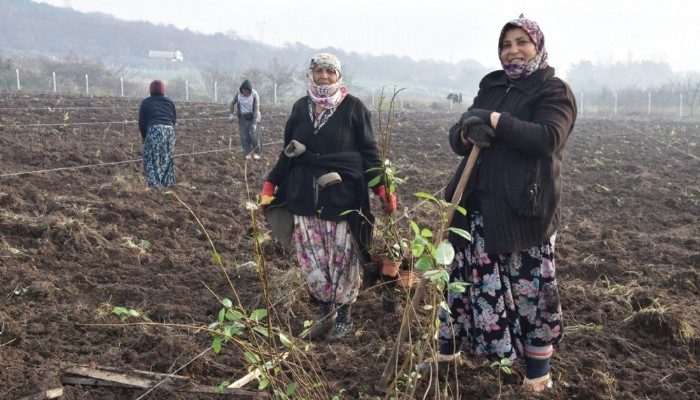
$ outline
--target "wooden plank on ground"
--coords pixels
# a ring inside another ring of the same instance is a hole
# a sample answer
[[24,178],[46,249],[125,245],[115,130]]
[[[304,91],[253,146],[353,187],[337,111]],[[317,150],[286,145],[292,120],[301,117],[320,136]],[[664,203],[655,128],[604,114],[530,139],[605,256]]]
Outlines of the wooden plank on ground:
[[63,396],[63,387],[59,388],[49,389],[36,394],[24,397],[18,400],[41,400],[54,399]]
[[[187,377],[169,374],[137,370],[126,370],[118,368],[100,367],[73,366],[64,369],[61,379],[64,384],[88,385],[93,386],[115,387],[149,389],[157,385],[160,389],[180,392],[199,393],[217,393],[218,387],[212,386],[198,385],[194,383]],[[256,399],[270,398],[267,393],[236,388],[224,387],[219,394],[252,397]],[[42,400],[45,398],[29,399],[25,400]]]
[[[262,375],[262,373],[258,367],[256,369],[248,373],[248,374],[229,385],[228,388],[240,388]],[[282,360],[286,359],[290,352],[286,352],[281,356]]]
[[153,380],[130,376],[125,374],[108,371],[104,371],[100,369],[94,368],[74,366],[76,367],[70,367],[64,370],[64,373],[76,375],[84,377],[98,379],[107,382],[112,382],[121,384],[129,387],[142,388],[149,388],[156,384]]

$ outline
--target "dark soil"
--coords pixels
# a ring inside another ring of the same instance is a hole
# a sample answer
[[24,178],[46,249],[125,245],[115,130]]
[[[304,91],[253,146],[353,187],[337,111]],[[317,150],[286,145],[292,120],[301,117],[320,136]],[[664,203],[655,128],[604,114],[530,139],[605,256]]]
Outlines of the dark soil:
[[[266,146],[263,160],[246,164],[239,150],[235,126],[228,123],[225,104],[178,103],[176,184],[172,194],[148,189],[142,173],[140,137],[135,122],[140,100],[83,98],[1,93],[0,106],[0,399],[16,399],[63,386],[65,399],[139,399],[147,390],[61,384],[62,370],[75,364],[184,375],[200,385],[216,386],[225,380],[233,381],[246,374],[248,364],[235,346],[225,346],[219,355],[209,351],[211,335],[174,324],[202,327],[214,322],[221,306],[216,296],[235,298],[221,268],[214,260],[210,237],[244,307],[250,310],[266,306],[252,236],[252,213],[246,210],[247,199],[256,195],[278,152],[288,109],[264,109],[263,127]],[[566,325],[565,335],[553,358],[554,386],[544,399],[699,399],[700,315],[700,186],[698,182],[700,130],[697,121],[608,120],[581,118],[568,145],[564,173],[563,216],[558,238],[557,269]],[[334,343],[322,342],[305,350],[330,385],[329,393],[344,392],[346,398],[372,398],[379,395],[374,389],[398,334],[405,300],[401,298],[394,313],[382,310],[381,289],[364,290],[354,309],[355,334]],[[399,188],[399,204],[415,221],[437,228],[415,192],[440,193],[460,160],[450,151],[445,134],[460,111],[452,113],[401,112],[392,147],[394,163],[410,180]],[[275,321],[293,336],[314,313],[293,256],[276,249],[263,221],[258,226]],[[508,376],[501,385],[495,371],[484,360],[468,357],[458,373],[459,386],[448,380],[448,398],[523,399],[518,380]],[[158,325],[124,325],[112,311],[115,305],[140,311]],[[158,388],[142,397],[150,399],[204,399],[224,396],[174,392]],[[420,383],[417,398],[423,398],[427,383]],[[204,229],[183,204],[191,208]],[[245,387],[256,392],[256,382]],[[424,398],[437,398],[430,390]],[[404,346],[401,361],[410,349]]]

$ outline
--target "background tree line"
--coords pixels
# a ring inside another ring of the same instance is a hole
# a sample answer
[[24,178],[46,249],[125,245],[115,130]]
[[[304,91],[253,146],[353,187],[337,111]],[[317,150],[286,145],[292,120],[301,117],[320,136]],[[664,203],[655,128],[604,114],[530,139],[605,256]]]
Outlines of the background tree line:
[[[372,56],[331,48],[313,49],[299,42],[274,47],[239,37],[235,31],[216,34],[204,34],[153,23],[123,21],[102,13],[84,13],[25,0],[14,0],[0,3],[0,90],[16,90],[16,70],[20,69],[22,86],[26,90],[53,91],[52,73],[57,74],[59,92],[85,93],[85,74],[90,77],[91,94],[113,95],[121,93],[122,79],[125,96],[145,96],[144,84],[156,77],[167,80],[169,94],[176,99],[226,102],[236,93],[243,79],[249,79],[264,99],[272,99],[275,94],[280,101],[293,100],[305,92],[305,68],[311,55],[321,51],[335,52],[343,61],[345,79],[355,93],[368,100],[386,86],[406,87],[401,97],[448,103],[448,93],[464,93],[464,107],[469,105],[477,90],[479,81],[490,69],[473,60],[461,61],[455,64],[430,60],[416,61],[410,58],[391,55]],[[668,115],[677,115],[682,97],[685,116],[695,116],[700,100],[700,74],[691,72],[675,73],[665,62],[633,61],[602,65],[582,60],[566,71],[566,78],[586,111],[605,114],[641,114],[647,109],[649,95],[653,96],[654,107],[662,107]],[[148,59],[148,50],[181,50],[186,58],[184,63]]]

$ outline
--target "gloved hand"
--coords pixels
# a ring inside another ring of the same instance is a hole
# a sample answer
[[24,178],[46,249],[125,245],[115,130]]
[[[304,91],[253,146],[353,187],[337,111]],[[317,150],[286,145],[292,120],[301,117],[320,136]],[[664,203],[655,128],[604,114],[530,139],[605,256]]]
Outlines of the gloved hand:
[[263,187],[261,195],[261,206],[263,207],[271,203],[274,198],[274,194],[276,186],[276,185],[268,181],[265,181]]
[[234,118],[234,114],[230,114],[228,118],[229,121],[232,122],[233,122],[235,117]]
[[463,113],[459,124],[463,124],[467,119],[471,117],[477,117],[481,119],[485,123],[490,126],[491,124],[491,115],[493,111],[481,109],[472,109],[464,113]]
[[461,134],[463,139],[468,141],[481,148],[485,148],[490,146],[491,142],[496,136],[495,131],[491,126],[485,123],[479,117],[473,116],[468,118],[463,122]]
[[389,213],[394,212],[397,208],[397,200],[395,194],[392,192],[387,200],[387,197],[385,185],[378,185],[372,189],[375,194],[379,196],[381,200],[385,210]]

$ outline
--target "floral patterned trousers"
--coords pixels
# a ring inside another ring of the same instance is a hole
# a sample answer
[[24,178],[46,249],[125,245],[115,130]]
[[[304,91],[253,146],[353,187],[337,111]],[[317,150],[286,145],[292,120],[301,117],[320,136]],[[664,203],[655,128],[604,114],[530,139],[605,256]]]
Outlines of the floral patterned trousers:
[[349,228],[347,221],[326,221],[314,216],[304,216],[294,215],[294,240],[297,256],[311,294],[318,300],[322,302],[330,302],[336,306],[354,303],[358,295],[361,283],[360,264],[355,239]]
[[156,189],[164,189],[173,185],[175,181],[174,151],[176,140],[175,130],[172,126],[164,125],[153,125],[149,127],[144,143],[143,158],[145,172],[149,187]]
[[451,280],[470,283],[463,293],[448,292],[446,296],[449,312],[442,310],[440,318],[440,337],[442,341],[458,338],[466,339],[473,353],[495,360],[508,358],[512,361],[523,357],[526,347],[545,348],[560,341],[563,333],[562,314],[555,277],[554,254],[555,233],[547,242],[522,251],[508,254],[488,254],[484,252],[482,214],[470,214],[470,230],[472,241],[467,249],[455,248],[456,255],[450,276]]

